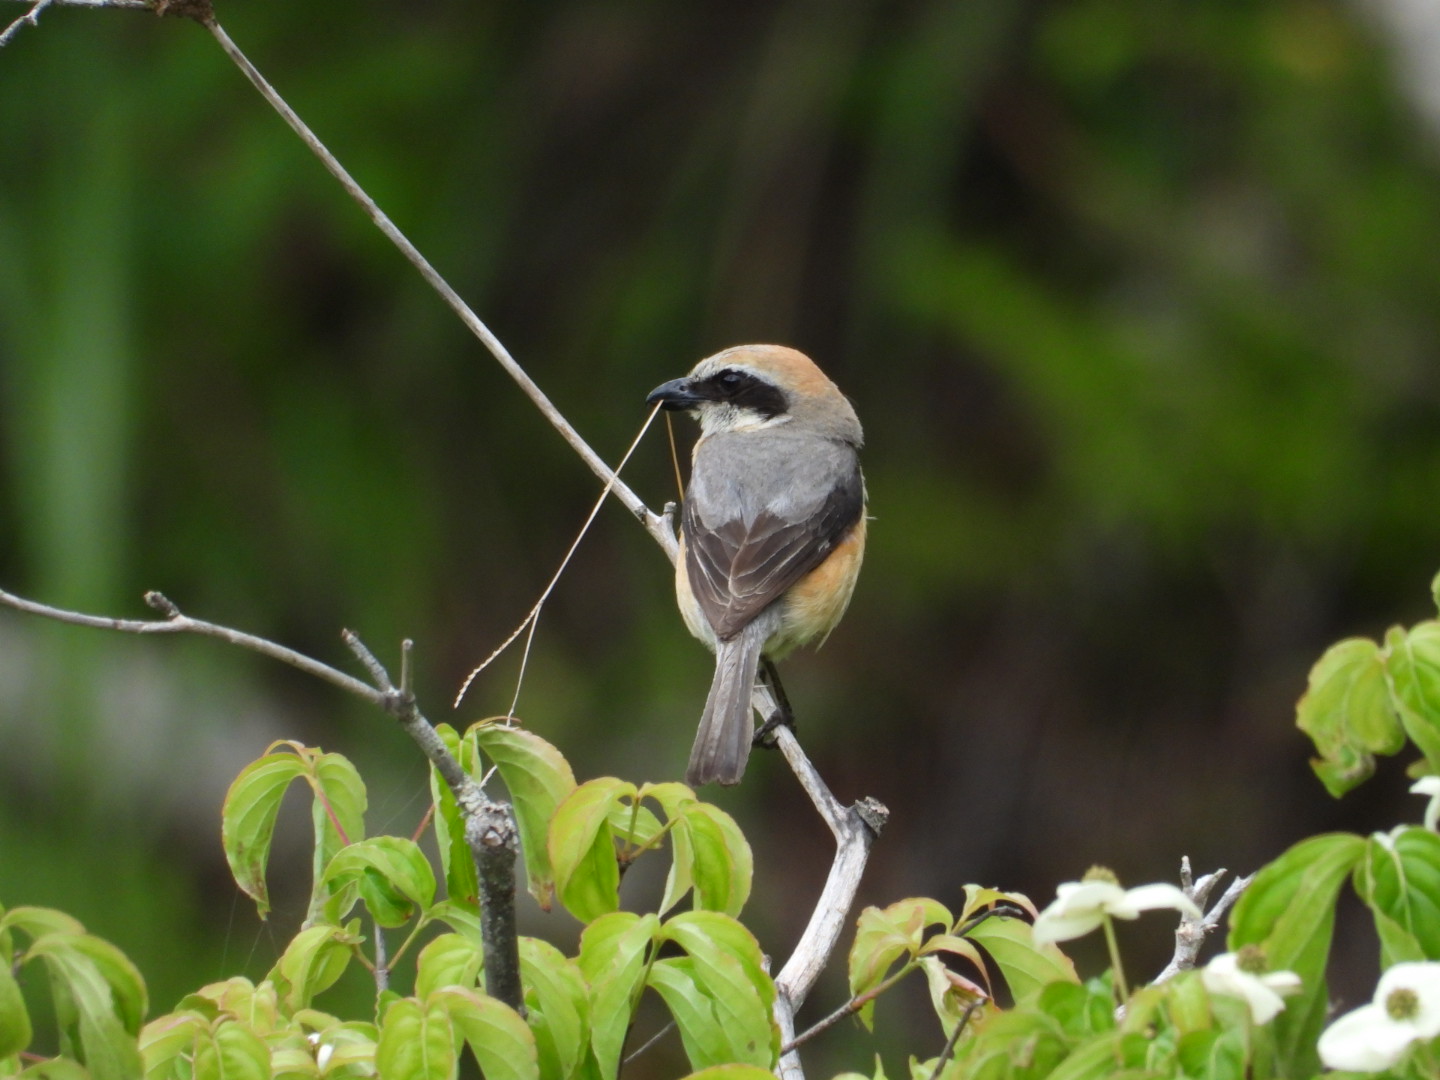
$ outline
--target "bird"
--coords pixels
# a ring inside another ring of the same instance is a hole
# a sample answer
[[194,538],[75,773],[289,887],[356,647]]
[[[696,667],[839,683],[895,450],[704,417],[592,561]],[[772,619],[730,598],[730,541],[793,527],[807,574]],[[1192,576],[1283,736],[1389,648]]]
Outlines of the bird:
[[646,397],[647,404],[692,414],[700,423],[689,482],[683,496],[675,579],[676,602],[688,630],[715,653],[715,671],[686,771],[686,782],[693,787],[713,782],[731,786],[742,779],[755,733],[751,694],[762,663],[782,710],[774,719],[789,723],[788,708],[772,663],[798,646],[825,639],[841,618],[851,599],[865,551],[867,495],[858,455],[863,442],[862,428],[851,403],[807,355],[781,345],[740,345],[704,358],[686,376],[661,384]]

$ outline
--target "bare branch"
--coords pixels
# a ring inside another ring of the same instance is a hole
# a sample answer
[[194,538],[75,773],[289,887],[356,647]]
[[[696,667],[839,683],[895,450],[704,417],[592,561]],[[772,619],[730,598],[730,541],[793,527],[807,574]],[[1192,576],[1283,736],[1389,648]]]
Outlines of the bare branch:
[[1158,984],[1171,978],[1180,972],[1192,969],[1208,934],[1217,928],[1226,913],[1253,880],[1254,874],[1235,879],[1207,912],[1205,906],[1215,886],[1227,871],[1223,868],[1193,881],[1189,858],[1184,856],[1181,865],[1181,889],[1203,913],[1198,919],[1183,915],[1175,933],[1175,949],[1171,960],[1154,981]]
[[977,1000],[970,1003],[948,1038],[931,1074],[929,1080],[937,1080],[953,1053],[960,1037],[964,1031],[973,1014],[979,1007],[981,1002]]
[[620,1064],[627,1065],[640,1057],[656,1045],[677,1026],[676,1021],[672,1019],[662,1027],[643,1044],[637,1049],[624,1057]]
[[[156,8],[152,0],[45,0],[39,4],[34,0],[11,0],[16,3],[30,3],[35,7],[42,8],[54,6],[59,7],[106,8],[146,11],[155,11]],[[22,16],[22,20],[30,21],[27,16]]]
[[862,994],[853,997],[799,1035],[795,1035],[781,1044],[782,1062],[797,1048],[835,1025],[845,1018],[858,1012],[866,1005],[880,996],[915,969],[913,963],[904,966],[884,979],[881,983]]
[[166,618],[155,620],[133,620],[90,615],[53,607],[28,600],[0,589],[0,605],[73,625],[138,634],[169,634],[188,633],[217,638],[242,648],[265,655],[295,667],[383,708],[388,708],[381,693],[352,676],[281,645],[240,631],[183,615],[169,599],[154,591],[145,594],[146,604],[165,614]]
[[0,47],[5,46],[19,31],[23,25],[37,26],[39,16],[45,8],[50,7],[54,0],[35,0],[31,10],[13,21],[0,35]]

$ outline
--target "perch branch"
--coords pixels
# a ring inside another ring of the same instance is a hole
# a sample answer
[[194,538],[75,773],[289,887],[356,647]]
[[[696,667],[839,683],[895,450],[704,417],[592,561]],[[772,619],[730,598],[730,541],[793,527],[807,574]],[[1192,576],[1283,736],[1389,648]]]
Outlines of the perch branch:
[[1175,933],[1175,949],[1171,960],[1154,981],[1158,984],[1183,971],[1192,969],[1208,934],[1217,928],[1225,914],[1249,885],[1254,875],[1236,878],[1207,912],[1205,906],[1215,886],[1227,871],[1223,868],[1194,880],[1189,859],[1184,856],[1181,865],[1181,889],[1203,913],[1198,919],[1183,915]]

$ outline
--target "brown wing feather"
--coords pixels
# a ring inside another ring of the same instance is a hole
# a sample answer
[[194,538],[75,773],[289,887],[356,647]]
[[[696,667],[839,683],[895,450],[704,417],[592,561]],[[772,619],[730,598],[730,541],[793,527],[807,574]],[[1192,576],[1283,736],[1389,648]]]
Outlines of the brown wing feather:
[[787,521],[768,510],[761,510],[752,522],[736,519],[702,527],[689,496],[685,502],[682,524],[686,539],[686,559],[691,588],[715,634],[722,640],[732,638],[800,578],[820,564],[860,518],[864,504],[863,484],[858,467],[830,491],[817,512],[798,522]]

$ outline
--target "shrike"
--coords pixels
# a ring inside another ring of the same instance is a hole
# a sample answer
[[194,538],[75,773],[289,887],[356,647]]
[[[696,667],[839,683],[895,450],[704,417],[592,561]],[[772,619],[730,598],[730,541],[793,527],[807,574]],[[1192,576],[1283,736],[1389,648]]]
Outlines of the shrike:
[[769,344],[732,347],[699,362],[688,376],[665,383],[647,395],[647,403],[690,412],[698,418],[702,432],[694,448],[690,481],[683,503],[676,581],[677,603],[689,631],[716,652],[716,669],[685,776],[688,784],[736,784],[743,775],[754,734],[751,694],[761,658],[777,659],[797,646],[826,636],[841,618],[851,597],[864,554],[866,492],[856,453],[862,444],[862,428],[850,403],[808,357],[793,349]]

